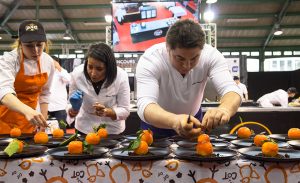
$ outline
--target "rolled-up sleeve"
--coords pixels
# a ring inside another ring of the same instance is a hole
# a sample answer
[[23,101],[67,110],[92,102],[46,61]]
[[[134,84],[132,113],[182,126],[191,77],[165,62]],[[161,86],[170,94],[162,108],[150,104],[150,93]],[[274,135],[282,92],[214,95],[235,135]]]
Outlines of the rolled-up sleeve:
[[[154,72],[158,70],[150,60],[149,58],[152,56],[148,55],[143,55],[140,59],[138,63],[136,71],[137,87],[137,104],[138,114],[141,119],[146,122],[145,118],[144,117],[144,111],[147,106],[151,103],[157,103],[159,95],[159,84],[158,79],[159,75],[157,71],[157,73]],[[154,59],[153,55],[151,59]]]
[[[113,107],[114,112],[115,111],[117,118],[116,120],[126,120],[130,113],[130,88],[129,84],[128,77],[127,73],[124,71],[120,72],[122,73],[117,77],[121,77],[117,79],[121,79],[118,93],[117,94],[117,105]],[[118,72],[122,71],[121,70],[122,69],[118,69]]]
[[231,74],[230,73],[227,61],[226,60],[222,54],[219,51],[215,50],[213,54],[209,54],[212,55],[213,55],[213,61],[210,63],[212,64],[210,68],[211,68],[209,72],[209,76],[217,91],[221,96],[223,96],[227,93],[230,92],[234,92],[240,95],[241,99],[242,97],[242,92],[234,81]]
[[14,88],[14,84],[17,71],[18,73],[19,68],[17,59],[18,59],[16,53],[15,55],[10,52],[5,52],[3,56],[0,56],[0,102],[4,96],[9,93],[15,94],[16,93]]

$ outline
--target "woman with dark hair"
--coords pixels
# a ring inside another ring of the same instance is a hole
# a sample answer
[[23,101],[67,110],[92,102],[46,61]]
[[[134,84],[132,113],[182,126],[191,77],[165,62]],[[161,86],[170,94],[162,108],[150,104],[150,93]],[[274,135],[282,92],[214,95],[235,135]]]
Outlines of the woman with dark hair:
[[117,66],[113,51],[109,46],[104,43],[99,43],[91,46],[88,51],[84,65],[81,65],[75,68],[71,75],[70,90],[69,89],[70,98],[70,102],[72,106],[69,110],[69,117],[76,117],[75,122],[75,128],[80,132],[86,134],[93,131],[93,127],[102,124],[106,124],[106,128],[109,134],[121,134],[125,129],[125,119],[129,116],[130,96],[130,90],[127,73]]

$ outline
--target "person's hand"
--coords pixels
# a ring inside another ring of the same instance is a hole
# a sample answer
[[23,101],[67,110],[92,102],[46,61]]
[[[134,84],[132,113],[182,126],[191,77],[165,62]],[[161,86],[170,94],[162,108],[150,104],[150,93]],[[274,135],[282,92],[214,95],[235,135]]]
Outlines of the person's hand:
[[203,133],[203,127],[200,122],[199,120],[192,116],[190,116],[190,119],[188,123],[188,116],[190,115],[182,114],[177,116],[175,120],[176,120],[174,124],[173,128],[180,136],[191,139],[196,138],[202,133]]
[[36,126],[40,127],[44,127],[44,128],[48,126],[47,121],[46,121],[41,113],[37,111],[32,109],[33,108],[29,108],[25,111],[25,115],[24,113],[26,119],[31,123]]
[[220,125],[226,124],[230,119],[230,115],[228,110],[225,108],[220,107],[216,108],[212,108],[207,111],[204,116],[202,120],[202,125],[209,131],[214,128]]
[[80,111],[79,110],[82,104],[83,98],[83,92],[79,90],[77,90],[71,94],[70,99],[69,99],[72,106],[72,109],[76,111]]
[[107,110],[105,106],[97,102],[93,105],[93,106],[95,110],[95,114],[98,116],[105,117],[106,115]]

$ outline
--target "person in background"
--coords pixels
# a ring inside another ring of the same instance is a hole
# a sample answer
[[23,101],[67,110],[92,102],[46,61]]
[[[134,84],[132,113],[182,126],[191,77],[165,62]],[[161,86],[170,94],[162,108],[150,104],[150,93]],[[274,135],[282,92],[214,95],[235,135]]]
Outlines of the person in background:
[[297,89],[295,87],[291,87],[286,91],[279,89],[270,93],[268,93],[264,95],[257,100],[257,103],[262,107],[271,107],[280,105],[282,107],[288,107],[288,100],[289,98],[293,98],[296,94],[297,93]]
[[[210,45],[205,44],[205,35],[200,25],[192,20],[187,19],[178,21],[169,28],[166,37],[166,42],[157,44],[149,48],[141,57],[138,63],[136,71],[137,87],[137,99],[138,115],[142,120],[141,127],[144,129],[152,129],[154,136],[162,137],[166,137],[178,134],[187,138],[194,138],[201,134],[205,129],[209,130],[217,126],[222,125],[228,122],[231,116],[235,114],[241,103],[241,97],[240,90],[234,82],[230,73],[225,59],[221,53]],[[202,120],[201,103],[206,83],[209,77],[218,91],[222,96],[219,107],[208,109]],[[190,122],[188,120],[190,114]]]
[[[52,55],[53,61],[54,59],[55,71],[52,85],[50,89],[51,93],[49,100],[48,113],[50,118],[54,118],[58,121],[61,121],[66,122],[67,113],[66,112],[68,101],[67,85],[68,85],[71,79],[70,75],[65,69],[61,67],[60,63],[60,59]],[[65,128],[59,123],[61,129]]]
[[[71,108],[68,110],[70,117],[74,117],[76,116],[75,123],[75,128],[80,132],[85,134],[93,132],[93,127],[102,124],[106,124],[106,128],[109,134],[121,134],[125,129],[125,119],[130,115],[130,91],[128,77],[127,73],[117,66],[113,51],[109,46],[104,43],[99,43],[91,46],[88,50],[85,63],[75,68],[71,75],[70,89],[69,91]],[[72,121],[72,118],[68,121]]]
[[[55,70],[52,58],[48,54],[44,52],[44,49],[48,50],[48,45],[45,32],[43,26],[38,22],[34,20],[25,20],[19,25],[18,34],[19,38],[14,45],[15,49],[10,52],[5,52],[3,56],[0,59],[0,134],[9,134],[12,127],[17,127],[21,129],[22,133],[33,133],[36,129],[36,127],[47,127],[48,103],[50,92],[50,88],[53,76]],[[36,111],[38,99],[41,107],[41,112]]]
[[244,85],[244,84],[240,82],[240,78],[238,76],[234,76],[233,79],[236,83],[240,89],[243,95],[243,96],[242,100],[244,101],[248,101],[248,91],[246,85]]

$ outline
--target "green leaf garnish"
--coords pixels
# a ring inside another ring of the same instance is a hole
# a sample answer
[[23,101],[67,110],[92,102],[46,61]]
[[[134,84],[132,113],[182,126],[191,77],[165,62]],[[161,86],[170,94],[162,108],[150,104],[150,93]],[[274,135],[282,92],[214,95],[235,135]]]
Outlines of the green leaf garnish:
[[101,124],[98,126],[93,126],[93,129],[95,133],[99,131],[98,130],[102,128],[106,128],[106,124]]
[[67,123],[66,123],[62,120],[61,119],[58,123],[60,124],[58,125],[64,129],[66,129],[67,125]]
[[4,150],[4,151],[10,158],[13,154],[17,153],[18,149],[19,149],[19,145],[18,140],[14,139],[13,139]]

